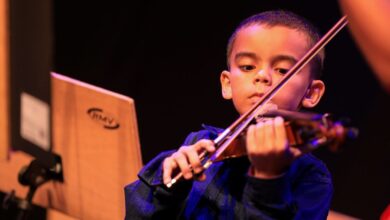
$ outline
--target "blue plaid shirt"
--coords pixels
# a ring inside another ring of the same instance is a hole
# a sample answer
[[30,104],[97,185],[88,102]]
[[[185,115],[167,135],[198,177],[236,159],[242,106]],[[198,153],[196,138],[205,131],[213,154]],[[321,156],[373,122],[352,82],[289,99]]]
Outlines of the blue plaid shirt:
[[[139,173],[139,180],[125,187],[126,205],[126,219],[262,219],[326,219],[328,213],[333,190],[330,174],[323,163],[309,153],[295,160],[285,175],[279,178],[269,180],[250,177],[247,173],[250,163],[246,157],[231,159],[215,163],[205,171],[207,177],[205,181],[179,181],[170,189],[165,188],[162,182],[162,161],[175,151],[163,152],[145,166]],[[201,139],[214,139],[221,130],[210,126],[205,126],[206,129],[189,135],[183,145],[190,145]]]

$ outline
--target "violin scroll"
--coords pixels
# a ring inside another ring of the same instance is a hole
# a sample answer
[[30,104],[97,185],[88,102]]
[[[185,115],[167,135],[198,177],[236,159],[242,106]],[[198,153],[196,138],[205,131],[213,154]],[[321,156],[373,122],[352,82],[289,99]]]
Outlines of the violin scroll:
[[347,140],[352,140],[357,138],[358,134],[358,129],[353,127],[349,127],[341,121],[334,121],[330,114],[297,113],[293,112],[284,111],[281,113],[274,112],[273,114],[285,117],[287,121],[285,125],[290,145],[294,147],[298,147],[307,152],[314,150],[322,146],[328,146],[331,151],[334,152],[338,151],[339,147]]

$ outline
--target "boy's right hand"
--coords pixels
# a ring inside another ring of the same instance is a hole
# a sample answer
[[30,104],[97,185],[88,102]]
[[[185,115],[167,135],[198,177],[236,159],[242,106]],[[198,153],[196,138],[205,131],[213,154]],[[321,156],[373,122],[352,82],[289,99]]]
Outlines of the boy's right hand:
[[[170,183],[172,179],[172,175],[176,175],[177,173],[182,172],[184,178],[189,179],[193,178],[193,174],[200,174],[203,170],[203,169],[199,155],[204,151],[206,151],[209,153],[214,153],[215,149],[213,142],[210,140],[202,139],[193,145],[185,146],[180,147],[179,150],[174,153],[163,161],[163,180],[164,184]],[[197,179],[200,180],[204,180],[206,176],[203,172]]]

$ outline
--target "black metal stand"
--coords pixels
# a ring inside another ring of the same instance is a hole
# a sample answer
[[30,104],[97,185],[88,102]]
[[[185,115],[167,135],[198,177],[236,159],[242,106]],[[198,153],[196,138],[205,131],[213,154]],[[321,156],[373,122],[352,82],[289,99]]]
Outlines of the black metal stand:
[[55,164],[51,167],[48,167],[41,163],[35,158],[29,165],[22,168],[19,173],[18,179],[19,183],[30,188],[25,199],[18,200],[14,195],[14,191],[4,199],[3,206],[6,208],[12,206],[11,203],[15,203],[18,210],[18,213],[16,219],[19,220],[27,220],[32,210],[32,200],[35,193],[39,186],[51,180],[59,181],[63,182],[62,165],[61,158],[58,156],[56,156]]

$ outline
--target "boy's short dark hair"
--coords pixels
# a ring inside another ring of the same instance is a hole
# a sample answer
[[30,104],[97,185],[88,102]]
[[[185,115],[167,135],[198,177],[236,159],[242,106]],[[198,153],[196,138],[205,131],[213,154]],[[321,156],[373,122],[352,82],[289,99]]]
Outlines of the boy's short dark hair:
[[[234,42],[239,31],[244,28],[254,24],[263,25],[270,27],[279,26],[284,26],[293,29],[297,30],[306,34],[308,38],[308,45],[310,49],[315,43],[319,41],[321,37],[320,33],[316,27],[310,22],[304,18],[296,14],[289,11],[279,10],[274,11],[268,11],[256,14],[242,21],[231,36],[228,42],[227,49],[227,64],[230,69],[230,57],[234,43]],[[310,63],[311,67],[311,73],[313,78],[317,79],[321,77],[323,66],[323,61],[325,57],[325,53],[323,49],[318,55],[314,57]]]

